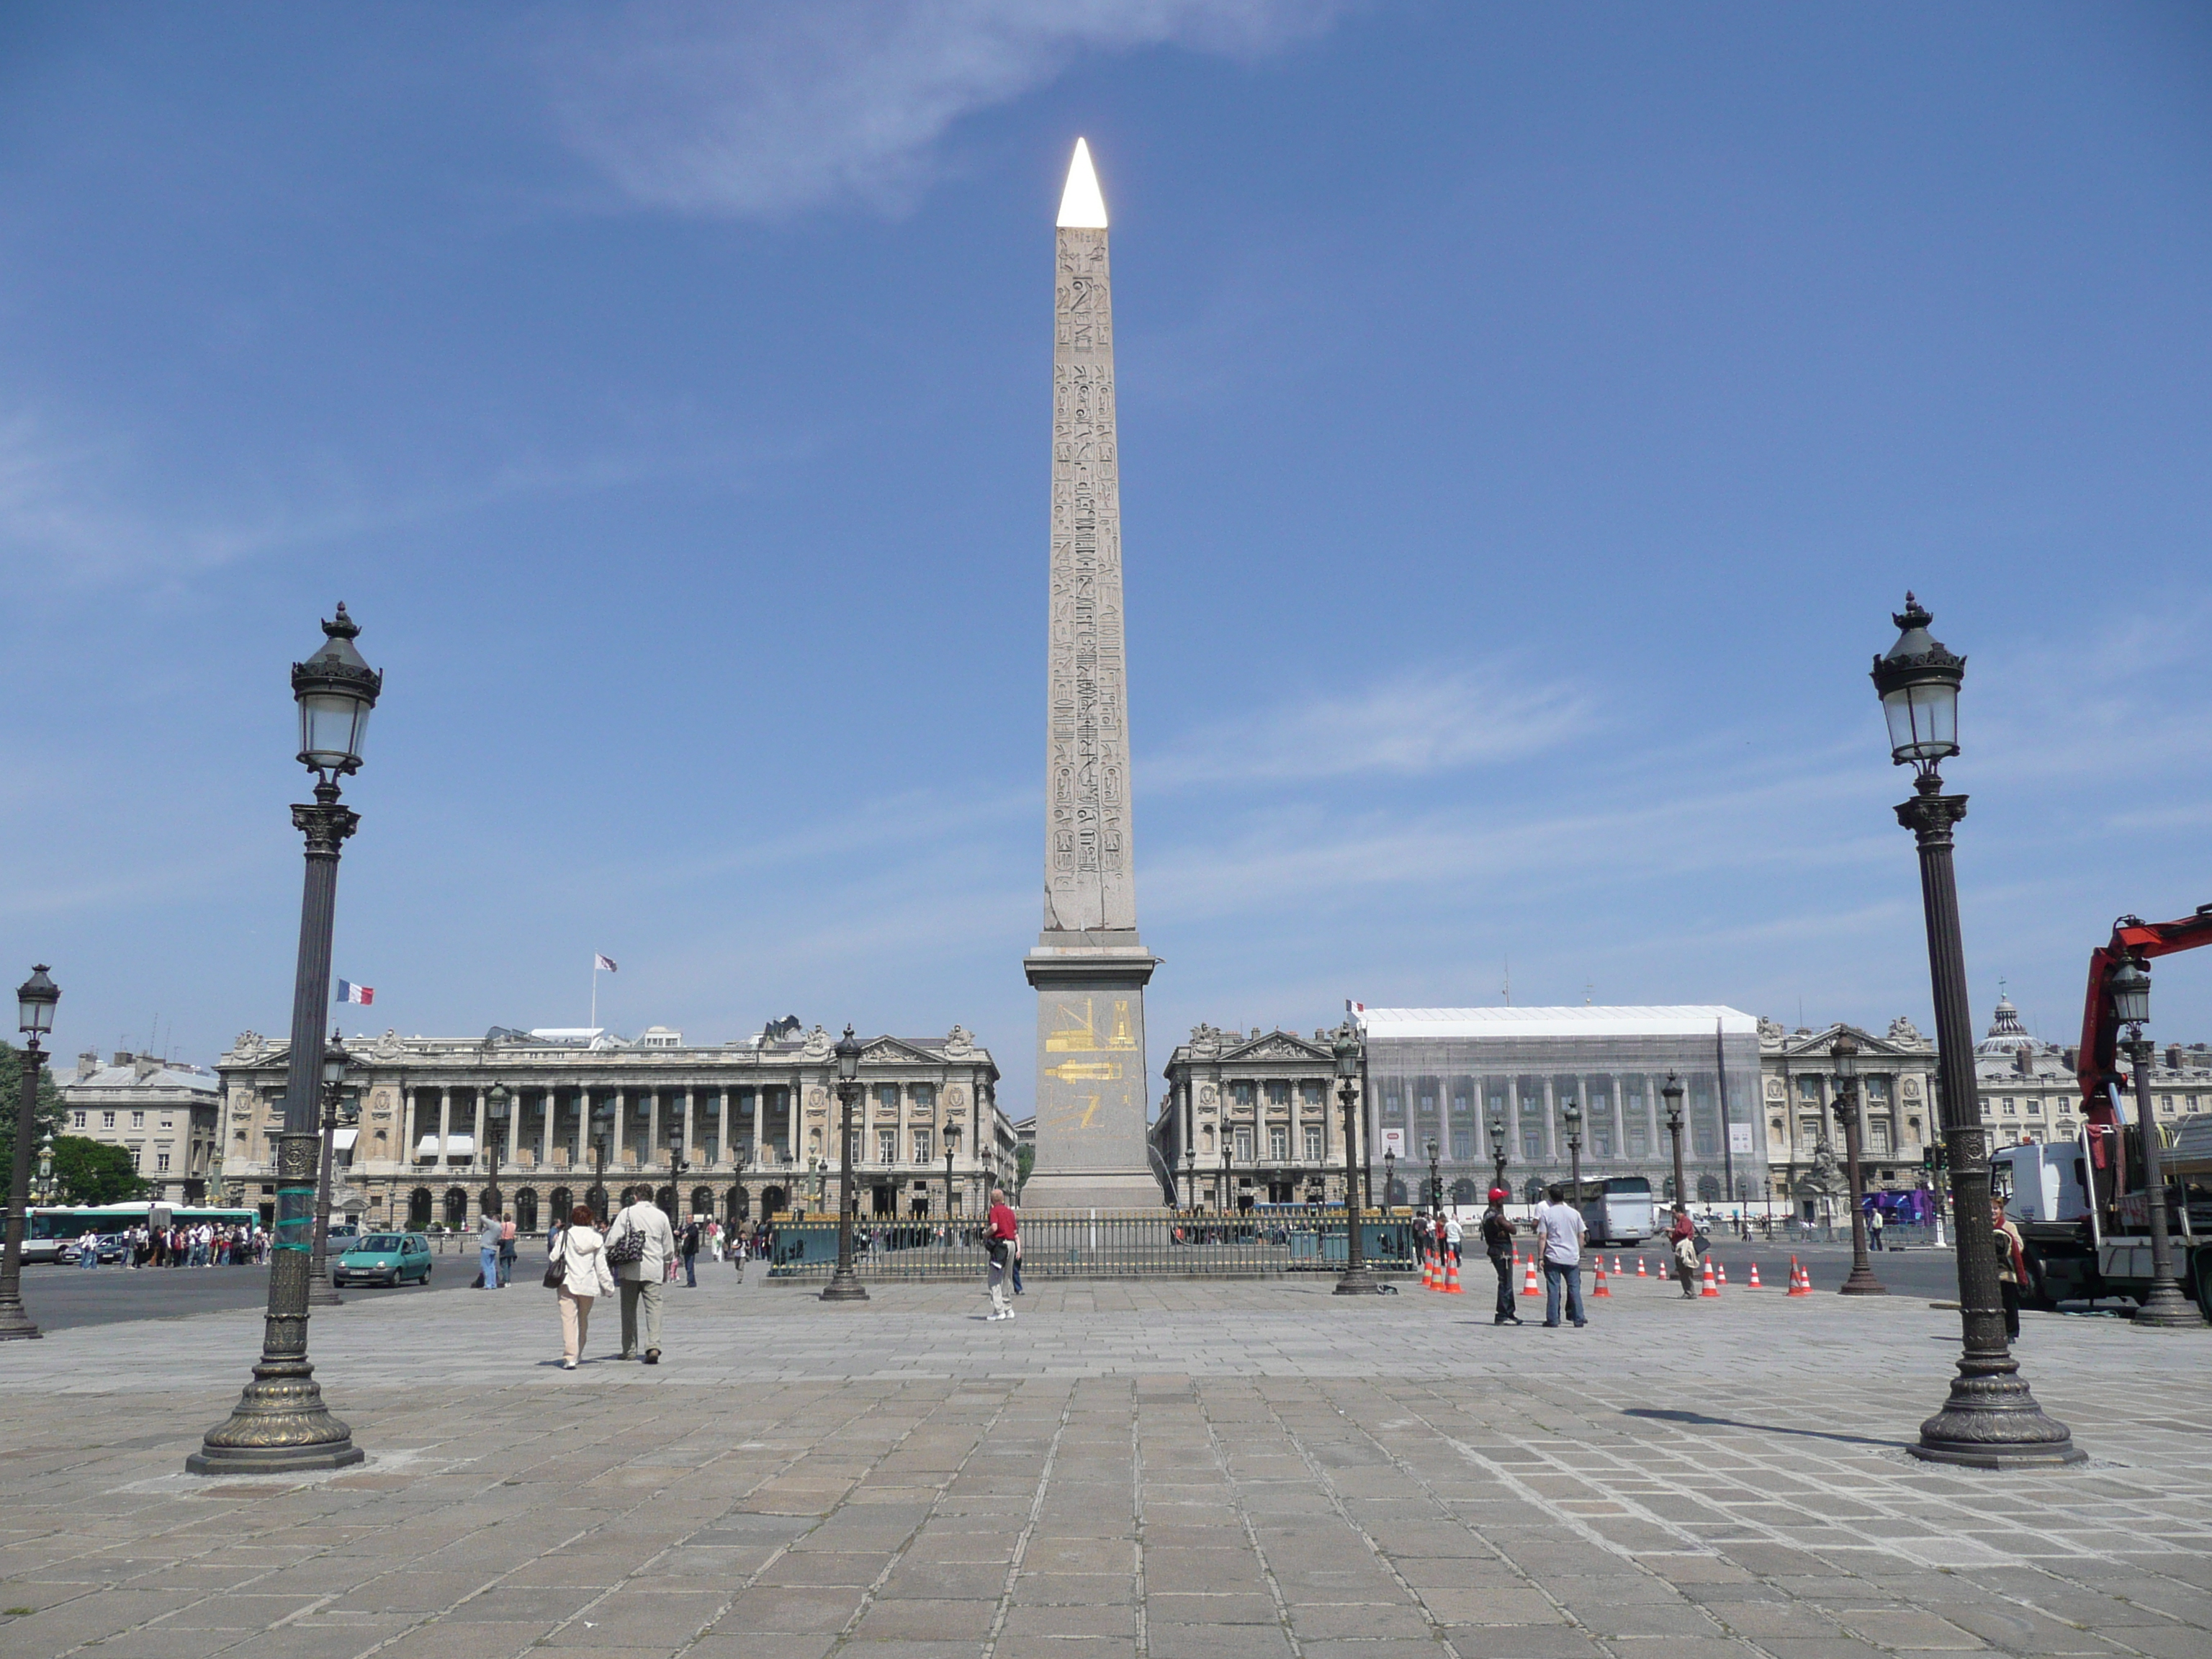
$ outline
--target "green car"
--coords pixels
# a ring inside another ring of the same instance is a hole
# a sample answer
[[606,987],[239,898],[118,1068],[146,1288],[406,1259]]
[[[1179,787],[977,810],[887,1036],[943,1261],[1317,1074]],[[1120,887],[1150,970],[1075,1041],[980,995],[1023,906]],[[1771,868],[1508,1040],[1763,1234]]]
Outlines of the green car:
[[332,1268],[333,1284],[340,1288],[352,1285],[398,1285],[411,1281],[427,1285],[433,1261],[428,1238],[421,1233],[373,1233],[361,1237],[335,1260]]

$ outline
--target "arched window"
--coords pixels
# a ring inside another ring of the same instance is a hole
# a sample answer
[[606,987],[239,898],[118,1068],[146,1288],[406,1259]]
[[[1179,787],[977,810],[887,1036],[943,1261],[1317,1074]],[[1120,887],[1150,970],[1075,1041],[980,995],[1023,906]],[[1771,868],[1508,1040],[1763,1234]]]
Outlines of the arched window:
[[1708,1173],[1700,1176],[1698,1179],[1698,1192],[1700,1201],[1708,1202],[1718,1201],[1723,1196],[1722,1182],[1719,1177]]
[[1475,1182],[1468,1178],[1462,1178],[1453,1182],[1450,1190],[1450,1201],[1456,1206],[1470,1205],[1480,1200],[1481,1194]]
[[693,1189],[688,1214],[705,1218],[713,1217],[715,1209],[714,1195],[711,1188],[702,1186]]
[[467,1217],[468,1196],[465,1188],[453,1186],[446,1189],[443,1200],[443,1217],[446,1225],[451,1228],[460,1228],[465,1224]]
[[745,1189],[741,1186],[732,1186],[726,1196],[726,1213],[727,1223],[733,1225],[750,1219],[750,1200]]
[[550,1198],[546,1219],[549,1225],[555,1222],[566,1224],[574,1207],[575,1200],[572,1189],[563,1187],[554,1189]]
[[772,1217],[785,1211],[788,1204],[788,1195],[785,1188],[780,1185],[770,1185],[764,1189],[762,1199],[762,1210],[764,1217]]
[[426,1230],[430,1225],[433,1212],[433,1195],[428,1188],[418,1187],[411,1191],[409,1197],[407,1226],[410,1231],[419,1231]]
[[653,1194],[653,1200],[673,1223],[677,1218],[677,1194],[673,1186],[661,1187]]
[[1541,1178],[1533,1176],[1528,1177],[1524,1186],[1525,1201],[1533,1204],[1543,1200],[1545,1195],[1545,1184]]
[[507,1207],[504,1201],[504,1196],[495,1188],[488,1187],[479,1194],[478,1202],[479,1213],[503,1213]]
[[518,1235],[527,1235],[538,1231],[539,1224],[539,1211],[538,1196],[534,1188],[526,1188],[518,1190],[514,1196],[513,1208]]

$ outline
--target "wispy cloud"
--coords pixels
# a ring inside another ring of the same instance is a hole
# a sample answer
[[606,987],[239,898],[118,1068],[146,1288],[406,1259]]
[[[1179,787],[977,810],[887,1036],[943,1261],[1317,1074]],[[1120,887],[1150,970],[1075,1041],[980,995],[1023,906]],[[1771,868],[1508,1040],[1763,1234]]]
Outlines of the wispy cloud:
[[1249,58],[1320,32],[1343,9],[1345,0],[796,0],[739,6],[655,2],[578,21],[545,54],[559,121],[568,141],[629,197],[649,206],[710,214],[776,216],[842,198],[890,210],[909,200],[931,175],[935,144],[958,118],[1048,84],[1085,52],[1123,52],[1162,45]]
[[1590,700],[1583,690],[1568,683],[1541,680],[1510,664],[1483,669],[1413,671],[1358,691],[1289,702],[1201,727],[1157,755],[1141,757],[1138,770],[1144,788],[1164,789],[1241,781],[1294,782],[1375,774],[1415,777],[1519,758],[1588,732],[1595,724]]

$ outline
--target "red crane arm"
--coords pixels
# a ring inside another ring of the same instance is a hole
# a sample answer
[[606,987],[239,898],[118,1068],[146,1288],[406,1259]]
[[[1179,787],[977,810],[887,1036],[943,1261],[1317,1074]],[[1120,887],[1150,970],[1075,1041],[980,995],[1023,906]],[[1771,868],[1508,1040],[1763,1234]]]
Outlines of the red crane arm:
[[2118,919],[2109,943],[2092,951],[2081,1044],[2077,1058],[2077,1076],[2083,1092],[2085,1115],[2094,1122],[2110,1122],[2112,1116],[2106,1085],[2118,1077],[2117,1052],[2118,1028],[2110,1006],[2109,978],[2124,956],[2149,958],[2212,944],[2212,903],[2201,907],[2190,917],[2163,923],[2146,923],[2130,915]]

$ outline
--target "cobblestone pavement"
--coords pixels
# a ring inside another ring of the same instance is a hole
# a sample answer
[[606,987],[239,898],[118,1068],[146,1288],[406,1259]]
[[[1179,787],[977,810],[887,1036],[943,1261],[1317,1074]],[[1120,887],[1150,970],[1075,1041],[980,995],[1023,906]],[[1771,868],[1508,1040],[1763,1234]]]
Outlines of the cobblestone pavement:
[[1902,1453],[1948,1376],[1957,1319],[1915,1300],[1787,1299],[1775,1289],[1688,1304],[1632,1279],[1578,1332],[1491,1327],[1485,1297],[1331,1298],[1326,1282],[1032,1286],[1017,1322],[985,1324],[976,1293],[950,1286],[880,1287],[866,1307],[827,1306],[785,1286],[732,1285],[726,1273],[671,1297],[666,1364],[554,1367],[550,1301],[538,1289],[360,1303],[314,1320],[314,1346],[326,1392],[372,1455],[367,1467],[313,1480],[191,1479],[180,1463],[245,1380],[258,1322],[240,1313],[68,1330],[0,1352],[0,1655],[477,1659],[558,1650],[689,1659],[1141,1655],[1171,1659],[1467,1655],[1490,1659],[1858,1659],[1887,1652],[2212,1656],[2212,1334],[2149,1335],[2114,1321],[2029,1316],[2022,1352],[2040,1399],[2070,1422],[2094,1460],[2077,1469],[2009,1477],[1931,1468]]

